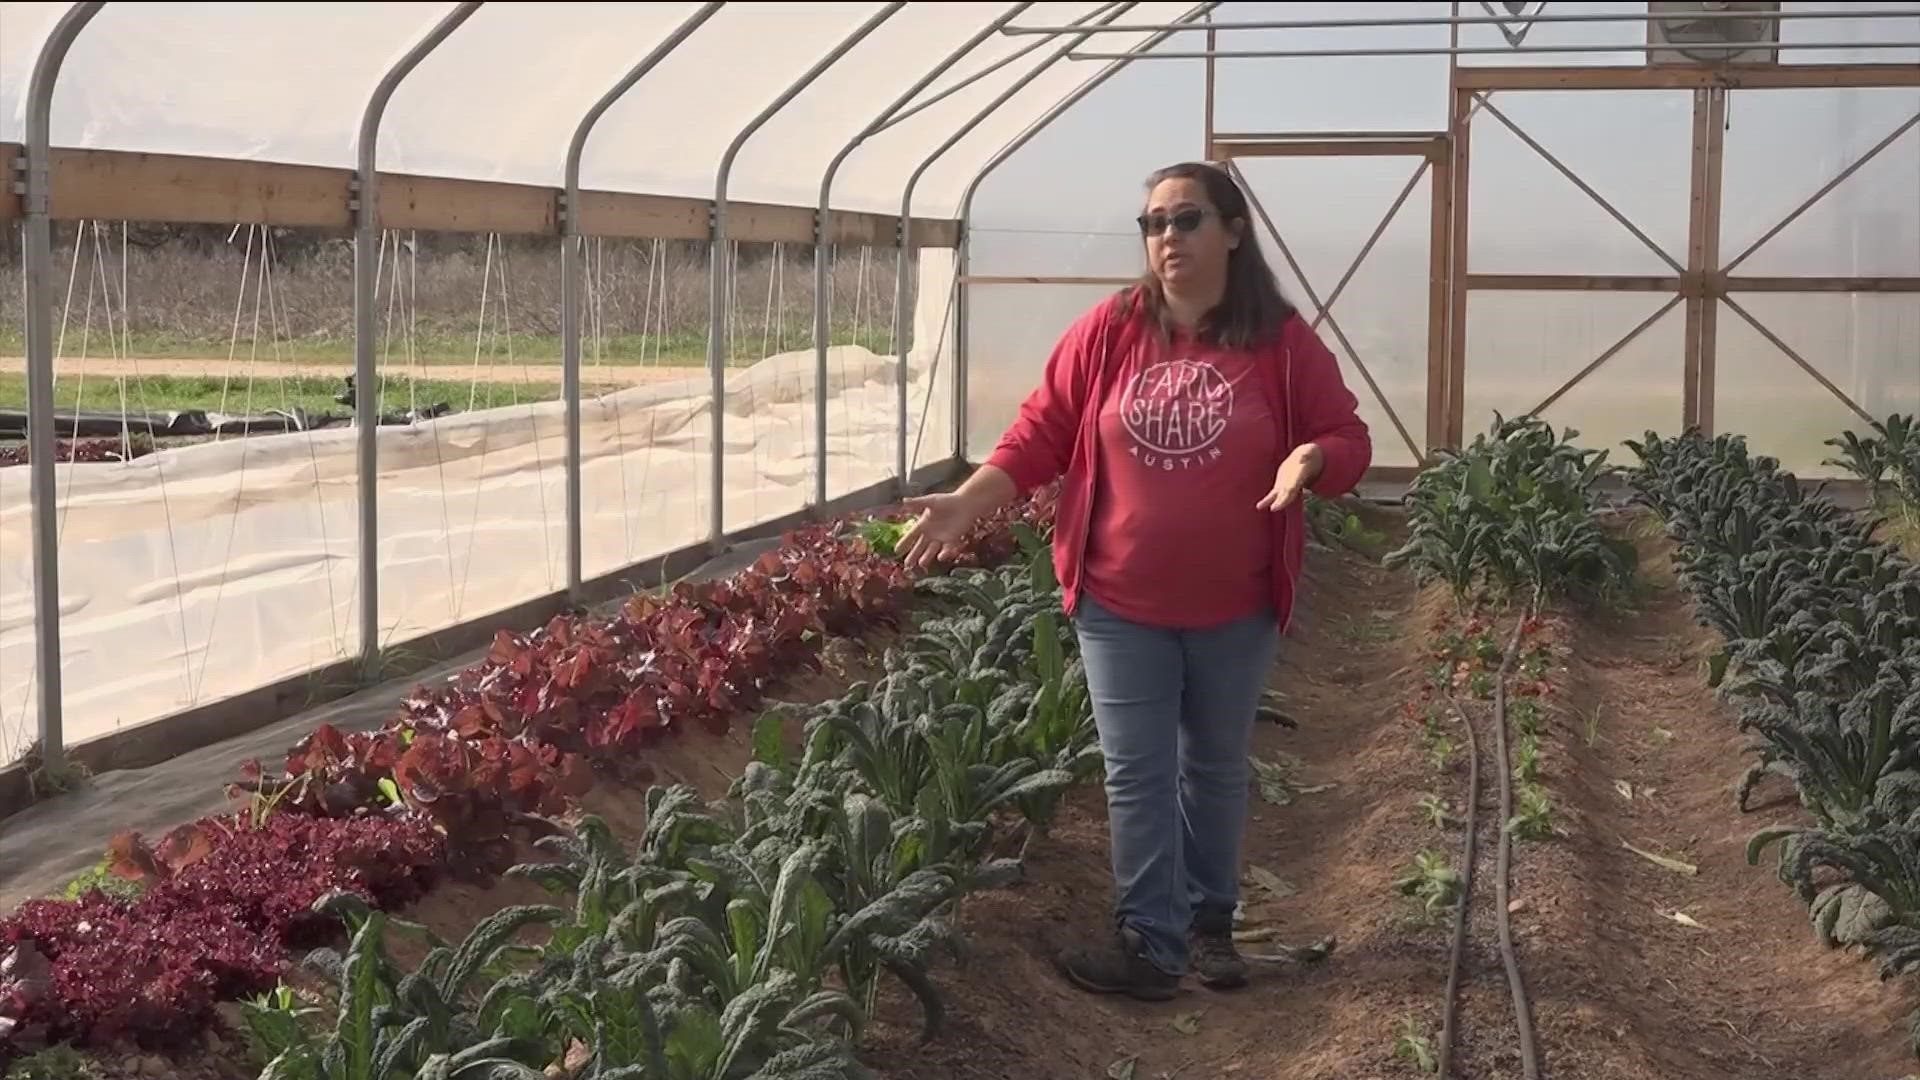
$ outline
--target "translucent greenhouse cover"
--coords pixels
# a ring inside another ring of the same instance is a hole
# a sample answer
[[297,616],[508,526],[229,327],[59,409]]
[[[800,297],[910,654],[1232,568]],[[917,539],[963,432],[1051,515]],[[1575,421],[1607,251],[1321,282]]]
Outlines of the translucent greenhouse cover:
[[[69,742],[265,684],[355,651],[352,433],[329,432],[167,451],[123,466],[61,467],[63,637]],[[452,6],[444,3],[108,4],[72,48],[53,104],[54,145],[352,167],[361,108],[379,76]],[[916,216],[967,216],[970,275],[1127,277],[1142,267],[1135,216],[1149,171],[1204,154],[1205,72],[1201,61],[1164,59],[1127,66],[1023,146],[962,202],[984,163],[1107,65],[1063,60],[1048,67],[928,169],[911,208]],[[564,584],[560,406],[498,408],[381,432],[382,630],[396,640],[501,609]],[[566,142],[581,114],[696,7],[693,3],[484,5],[399,87],[380,133],[382,170],[559,186]],[[1322,327],[1374,432],[1377,465],[1412,463],[1393,421],[1424,440],[1431,185],[1410,159],[1248,161],[1246,179],[1292,255],[1283,258],[1264,225],[1256,234],[1292,300],[1315,316],[1404,187],[1408,194]],[[873,3],[729,3],[603,117],[583,157],[584,187],[711,198],[725,146],[786,87],[881,8]],[[585,403],[587,573],[602,574],[705,536],[707,403],[703,374],[677,384],[636,388]],[[813,205],[827,161],[911,84],[1012,5],[912,3],[881,25],[748,141],[730,178],[731,199]],[[1918,112],[1920,88],[1731,92],[1728,101],[1721,251],[1737,254]],[[1686,253],[1692,96],[1686,91],[1497,93],[1492,103],[1673,255]],[[1476,273],[1657,274],[1666,265],[1512,132],[1484,112],[1473,124],[1469,269]],[[1222,132],[1440,132],[1447,124],[1445,56],[1219,61],[1213,123]],[[1468,308],[1467,433],[1533,405],[1660,306],[1657,294],[1474,293]],[[1920,127],[1913,127],[1751,256],[1742,274],[1920,277]],[[1871,413],[1920,412],[1920,293],[1746,295],[1745,309]],[[812,353],[771,356],[729,383],[725,505],[729,529],[800,508],[810,492]],[[1112,284],[977,285],[965,292],[965,448],[976,459],[998,437],[1062,329]],[[1819,473],[1824,439],[1861,421],[1730,309],[1719,315],[1717,419],[1796,468]],[[834,207],[897,213],[906,180],[947,138],[1063,45],[994,33],[921,95],[922,101],[1019,52],[1032,50],[863,144],[839,172]],[[1544,415],[1600,446],[1680,422],[1682,316],[1673,310]],[[0,761],[31,732],[33,635],[25,469],[0,470]],[[829,471],[836,494],[889,477],[895,436],[894,363],[857,347],[834,350]],[[954,253],[921,253],[910,370],[916,464],[944,459],[952,442]],[[28,69],[65,4],[0,3],[0,141],[20,140]],[[1634,24],[1535,25],[1527,46],[1622,44],[1621,52],[1463,55],[1462,65],[1638,65]],[[1446,26],[1221,33],[1222,50],[1445,46]],[[1449,3],[1223,3],[1220,21],[1448,15]],[[1782,23],[1787,42],[1920,41],[1920,18]],[[1785,63],[1920,61],[1920,49],[1785,51]],[[1059,26],[1107,5],[1039,2],[1016,21]],[[1124,24],[1172,22],[1193,5],[1143,2],[1116,16]],[[1098,34],[1084,50],[1119,53],[1143,44],[1144,33]],[[1641,4],[1552,3],[1551,13],[1645,11]],[[1496,27],[1467,26],[1462,46],[1503,47]],[[1157,51],[1198,49],[1206,36],[1182,32]]]
[[[66,61],[53,104],[53,144],[352,168],[361,113],[378,78],[454,5],[441,3],[298,3],[109,3],[81,34]],[[488,3],[431,53],[398,88],[382,125],[378,157],[381,170],[559,186],[568,138],[590,106],[697,8],[691,3]],[[872,3],[732,2],[692,34],[601,119],[583,157],[582,184],[589,189],[710,197],[725,148],[778,95],[883,7]],[[755,135],[734,165],[730,198],[814,206],[827,161],[931,68],[1011,8],[1008,3],[911,3],[874,30]],[[870,140],[848,160],[834,188],[836,208],[897,212],[907,178],[939,144],[1065,43],[1051,41]],[[916,216],[950,216],[981,163],[1094,72],[1087,64],[1055,62],[929,169],[913,203]],[[0,140],[20,140],[25,88],[34,56],[65,4],[0,3]],[[920,101],[1038,42],[1037,38],[993,34],[936,82]],[[1025,24],[1065,24],[1106,6],[1080,3],[1036,3],[1019,16]],[[1167,22],[1187,14],[1193,4],[1148,2],[1126,11],[1128,21]],[[1134,48],[1145,34],[1104,34],[1095,39],[1101,47]]]
[[[358,653],[354,431],[339,428],[168,449],[125,463],[58,465],[65,738],[75,742],[297,675]],[[490,614],[566,587],[564,404],[549,402],[473,411],[379,431],[380,588],[383,647]],[[587,399],[582,404],[585,573],[590,578],[656,559],[707,536],[710,396],[704,371]],[[727,395],[725,521],[731,531],[803,510],[813,492],[814,352],[781,352],[730,374]],[[857,346],[835,346],[829,353],[828,493],[836,497],[892,477],[897,429],[897,359]],[[28,469],[0,468],[0,760],[11,760],[34,730],[33,639]],[[916,468],[946,459],[952,445],[952,326],[940,304],[922,304],[909,357],[910,447]],[[922,288],[944,299],[952,289],[952,252],[928,251],[917,268]]]

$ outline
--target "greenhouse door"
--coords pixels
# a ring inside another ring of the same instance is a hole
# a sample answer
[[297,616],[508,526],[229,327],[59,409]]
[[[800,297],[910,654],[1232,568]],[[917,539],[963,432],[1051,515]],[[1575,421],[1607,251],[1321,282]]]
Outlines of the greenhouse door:
[[[1360,414],[1373,430],[1375,478],[1407,481],[1433,448],[1449,443],[1445,355],[1449,297],[1447,236],[1451,223],[1451,142],[1445,134],[1339,135],[1214,135],[1209,155],[1232,171],[1253,204],[1255,234],[1287,293],[1340,361],[1342,374],[1360,402]],[[1402,210],[1425,203],[1429,213]],[[1424,184],[1428,198],[1415,198]]]

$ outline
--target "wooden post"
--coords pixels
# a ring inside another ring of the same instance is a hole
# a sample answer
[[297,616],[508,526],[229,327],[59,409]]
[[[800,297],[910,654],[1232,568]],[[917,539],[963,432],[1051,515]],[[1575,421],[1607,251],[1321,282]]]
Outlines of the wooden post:
[[1683,426],[1712,434],[1715,396],[1715,353],[1718,309],[1725,293],[1724,276],[1720,271],[1720,219],[1726,100],[1726,90],[1711,87],[1694,90],[1692,165],[1684,347]]
[[1215,148],[1216,123],[1215,114],[1216,61],[1213,54],[1217,51],[1217,31],[1211,28],[1213,11],[1209,10],[1205,16],[1209,26],[1206,35],[1206,46],[1208,55],[1204,62],[1204,136],[1203,140],[1204,160],[1211,162],[1218,160]]
[[1448,357],[1452,288],[1450,238],[1452,222],[1452,152],[1450,146],[1448,154],[1435,160],[1430,179],[1431,189],[1429,324],[1426,391],[1427,401],[1424,447],[1429,458],[1433,448],[1448,444]]
[[1449,244],[1450,257],[1446,408],[1447,446],[1456,450],[1464,444],[1465,416],[1464,387],[1467,362],[1467,281],[1469,252],[1470,156],[1471,137],[1470,118],[1472,95],[1468,90],[1455,90],[1451,96],[1450,128],[1452,143],[1452,156],[1448,199],[1451,218]]
[[1728,90],[1716,87],[1709,91],[1703,215],[1701,254],[1706,271],[1701,291],[1703,296],[1698,345],[1698,371],[1695,422],[1703,434],[1712,435],[1715,427],[1717,322],[1721,304],[1722,291],[1713,285],[1721,280],[1716,272],[1720,261],[1724,144]]
[[1700,339],[1703,310],[1711,301],[1697,285],[1702,274],[1709,269],[1704,254],[1707,167],[1706,163],[1711,91],[1702,87],[1692,92],[1692,128],[1687,266],[1687,276],[1696,285],[1685,288],[1685,326],[1683,342],[1683,381],[1682,428],[1698,426],[1700,413],[1699,390],[1701,362]]

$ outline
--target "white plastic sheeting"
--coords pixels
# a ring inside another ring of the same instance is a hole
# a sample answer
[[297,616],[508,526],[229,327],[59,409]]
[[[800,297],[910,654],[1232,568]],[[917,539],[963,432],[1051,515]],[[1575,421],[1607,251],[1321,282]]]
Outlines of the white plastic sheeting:
[[[312,670],[357,652],[354,434],[344,428],[170,449],[125,464],[59,464],[62,647],[67,740],[75,742]],[[383,647],[485,615],[565,587],[562,402],[477,411],[380,431],[379,517]],[[684,380],[638,387],[583,401],[584,557],[590,576],[645,562],[707,535],[710,398],[703,373]],[[725,496],[729,528],[743,528],[803,509],[812,493],[815,354],[811,349],[781,353],[729,376]],[[898,359],[855,346],[836,346],[829,354],[829,492],[837,495],[882,482],[894,474]],[[10,761],[32,738],[34,707],[28,469],[0,469],[0,757]],[[952,346],[943,308],[953,280],[951,252],[927,252],[917,272],[927,296],[909,355],[909,428],[920,442],[920,466],[949,453]]]
[[[1144,265],[1136,228],[1142,179],[1156,167],[1200,155],[1205,93],[1201,61],[1160,59],[1131,65],[1044,131],[983,183],[969,216],[971,272],[990,275],[1133,276]],[[1920,113],[1920,89],[1739,90],[1729,95],[1721,250],[1729,261],[1915,113]],[[1692,96],[1686,91],[1498,91],[1491,101],[1682,263],[1686,263]],[[1674,271],[1493,116],[1473,120],[1469,261],[1474,273],[1663,274]],[[1447,122],[1447,57],[1222,60],[1217,64],[1215,124],[1219,132],[1443,131]],[[1469,305],[1465,417],[1469,438],[1494,418],[1532,409],[1667,300],[1657,293],[1472,293]],[[1756,276],[1920,276],[1920,127],[1912,128],[1735,271]],[[1743,295],[1734,299],[1872,414],[1920,412],[1920,293]],[[1424,440],[1431,188],[1421,180],[1332,311],[1416,443]],[[1326,158],[1243,161],[1245,175],[1323,301],[1418,165],[1413,158]],[[1749,433],[1757,447],[1810,474],[1831,474],[1822,440],[1864,422],[1728,307],[1719,312],[1717,427]],[[984,455],[1011,417],[1061,330],[1111,286],[993,285],[971,289],[968,300],[968,456]],[[1542,415],[1629,460],[1619,441],[1655,428],[1671,434],[1681,423],[1684,312],[1677,307]],[[1219,51],[1446,47],[1448,26],[1221,32]],[[1229,3],[1214,12],[1220,22],[1447,16],[1447,3]],[[1920,17],[1783,22],[1783,42],[1920,41]],[[1413,460],[1341,342],[1321,326],[1373,431],[1377,463],[1403,466]],[[1525,46],[1626,44],[1645,31],[1636,23],[1536,24]],[[1640,64],[1642,51],[1463,55],[1462,65]],[[1920,49],[1783,50],[1785,64],[1920,61]],[[1262,226],[1256,233],[1291,300],[1310,313],[1314,305]],[[1643,4],[1553,3],[1550,14],[1644,12]],[[1505,46],[1495,27],[1462,26],[1462,47]],[[1182,32],[1158,51],[1199,50],[1205,34]],[[1846,4],[1849,9],[1911,9],[1910,3]],[[1787,11],[1838,6],[1787,3]]]
[[[361,111],[379,76],[453,6],[445,3],[109,3],[78,38],[64,66],[53,109],[54,145],[351,167]],[[382,124],[378,163],[387,171],[560,186],[566,144],[583,113],[698,6],[693,3],[529,3],[492,0],[466,21],[399,86]],[[717,13],[603,116],[583,156],[582,184],[590,189],[711,197],[724,148],[764,107],[884,5],[872,3],[731,2]],[[1011,7],[1002,3],[911,3],[880,26],[755,135],[737,160],[728,194],[740,200],[814,206],[827,160],[934,65]],[[906,179],[946,138],[1065,44],[1047,41],[1015,62],[872,139],[848,161],[835,188],[835,208],[897,213]],[[1051,66],[930,169],[914,201],[917,216],[948,216],[984,160],[1092,73],[1088,65],[1062,61]],[[25,86],[34,56],[65,4],[0,2],[0,141],[21,138]],[[931,87],[921,101],[1041,39],[995,34]],[[1063,25],[1105,5],[1038,2],[1019,21]],[[1128,21],[1169,22],[1192,10],[1193,3],[1145,2],[1126,13]],[[1134,48],[1146,34],[1104,34],[1099,47]]]
[[[63,467],[62,602],[71,742],[299,672],[354,650],[351,433],[327,433],[171,452],[125,466]],[[360,112],[375,81],[451,5],[439,3],[108,4],[71,51],[53,107],[54,144],[351,167]],[[476,413],[382,434],[382,626],[394,640],[522,601],[562,582],[561,410],[554,405]],[[381,131],[382,169],[558,187],[565,143],[582,112],[697,5],[488,2],[400,85]],[[1158,60],[1134,65],[1100,87],[990,176],[971,208],[969,269],[976,274],[1129,275],[1139,270],[1138,182],[1155,167],[1202,153],[1203,64]],[[880,8],[876,3],[730,3],[601,119],[582,162],[586,188],[709,197],[727,143],[792,81]],[[584,403],[587,572],[602,573],[704,536],[707,510],[707,386],[697,372],[677,386],[638,389]],[[1010,4],[913,4],[892,17],[763,127],[739,156],[728,191],[733,199],[812,205],[826,161],[890,101]],[[1727,136],[1723,252],[1730,257],[1918,109],[1920,90],[1734,92]],[[1684,93],[1501,93],[1495,103],[1671,251],[1684,248],[1690,106]],[[1474,122],[1472,269],[1524,273],[1657,273],[1664,265],[1490,116]],[[1214,119],[1220,131],[1438,130],[1446,120],[1444,56],[1220,62]],[[1655,295],[1480,294],[1468,310],[1468,430],[1533,404],[1659,305]],[[1747,274],[1920,275],[1920,129],[1913,130],[1752,258]],[[1911,294],[1744,297],[1740,303],[1871,411],[1920,411],[1920,300]],[[800,351],[732,377],[727,428],[725,522],[735,528],[800,508],[811,483],[813,354]],[[1423,438],[1428,188],[1422,181],[1333,311],[1403,422]],[[1373,159],[1257,163],[1247,173],[1323,300],[1416,163]],[[975,286],[967,297],[969,451],[989,446],[1034,380],[1057,333],[1107,286]],[[1818,468],[1820,439],[1857,420],[1732,311],[1720,312],[1718,420],[1801,469]],[[995,34],[922,95],[922,101],[1023,48],[1027,55],[872,139],[848,160],[834,189],[834,207],[897,213],[904,182],[936,146],[1064,44]],[[1674,311],[1546,414],[1600,444],[1679,421],[1680,314]],[[897,418],[891,362],[855,349],[836,349],[831,365],[830,489],[839,493],[891,475]],[[19,745],[33,712],[25,470],[0,470],[0,759]],[[941,459],[952,441],[951,255],[929,252],[919,267],[912,374],[914,464]],[[1045,70],[927,172],[912,211],[950,216],[983,162],[1104,65],[1062,61]],[[0,3],[0,140],[19,140],[30,63],[65,4]],[[1221,33],[1221,49],[1444,46],[1446,27]],[[1451,4],[1225,3],[1221,21],[1447,15]],[[1920,19],[1787,22],[1785,41],[1920,40]],[[1639,27],[1621,23],[1533,26],[1527,45],[1630,42]],[[1408,459],[1345,349],[1324,329],[1364,405],[1383,465]],[[1462,64],[1623,64],[1640,52],[1463,56]],[[1915,61],[1920,51],[1783,52],[1786,63]],[[1093,3],[1035,3],[1019,23],[1060,25],[1102,9]],[[1192,4],[1137,3],[1121,22],[1166,23]],[[1291,297],[1308,309],[1305,285],[1261,235]],[[1127,51],[1144,36],[1098,34],[1087,51]],[[1463,46],[1502,45],[1495,28],[1463,27]],[[1551,12],[1640,11],[1641,5],[1566,3]],[[1197,49],[1205,35],[1184,32],[1161,48]]]

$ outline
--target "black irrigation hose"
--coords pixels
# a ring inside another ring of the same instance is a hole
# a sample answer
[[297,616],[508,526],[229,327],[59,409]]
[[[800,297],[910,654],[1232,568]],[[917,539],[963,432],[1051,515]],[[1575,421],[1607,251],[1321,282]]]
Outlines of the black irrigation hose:
[[[1500,949],[1514,1006],[1525,1080],[1540,1080],[1541,1074],[1530,998],[1513,949],[1509,903],[1511,836],[1506,824],[1512,819],[1512,780],[1506,728],[1506,681],[1517,656],[1524,627],[1535,609],[1522,616],[1506,649],[1495,681],[1494,718],[1497,752],[1500,758],[1500,837],[1497,851],[1496,916]],[[1465,728],[1469,752],[1469,772],[1461,896],[1456,906],[1437,1072],[1441,1080],[1452,1080],[1451,1063],[1457,1024],[1459,982],[1475,875],[1479,789],[1479,749],[1472,718],[1449,693],[1447,699]]]
[[1508,824],[1512,819],[1512,783],[1506,720],[1507,679],[1518,652],[1525,624],[1537,609],[1536,605],[1523,617],[1504,655],[1495,686],[1494,725],[1501,765],[1501,821],[1496,884],[1496,914],[1500,948],[1514,1007],[1524,1077],[1528,1080],[1540,1080],[1542,1073],[1529,995],[1513,946],[1509,893],[1512,843]]
[[1474,883],[1479,793],[1479,754],[1477,740],[1471,719],[1462,707],[1448,693],[1448,700],[1465,729],[1469,752],[1469,776],[1465,820],[1462,890],[1456,908],[1449,962],[1449,971],[1443,1014],[1437,1073],[1441,1080],[1450,1080],[1452,1051],[1454,1046],[1459,984],[1469,911]]

